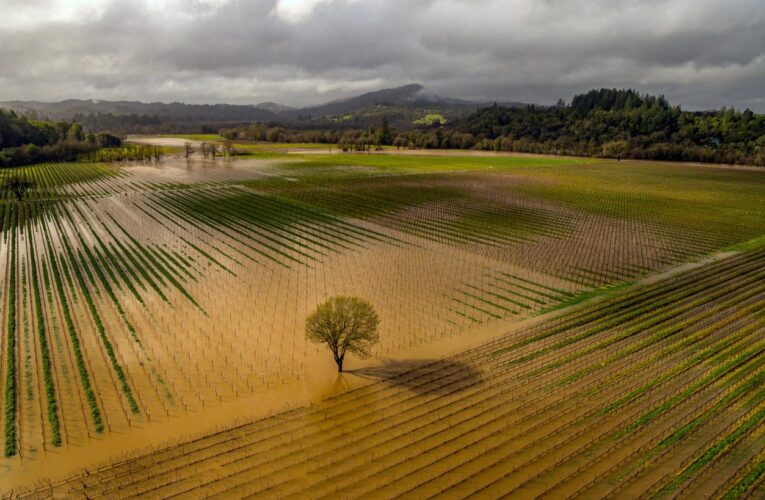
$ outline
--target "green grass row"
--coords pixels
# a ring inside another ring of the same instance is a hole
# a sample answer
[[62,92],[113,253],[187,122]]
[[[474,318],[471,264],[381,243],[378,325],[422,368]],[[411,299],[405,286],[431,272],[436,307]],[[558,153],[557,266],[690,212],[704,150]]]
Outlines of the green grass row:
[[[97,294],[98,290],[95,286],[95,280],[89,267],[85,264],[85,260],[81,253],[77,257],[70,243],[66,237],[62,237],[61,240],[73,274],[79,287],[79,291],[89,310],[100,339],[113,369],[121,385],[122,390],[132,412],[138,413],[139,409],[124,371],[117,358],[112,344],[107,335],[105,327],[89,288],[83,276],[83,271]],[[65,235],[66,233],[59,218],[54,216],[54,222],[61,235]],[[62,253],[61,258],[65,258]]]
[[[10,260],[8,270],[9,275],[8,284],[6,338],[5,350],[6,354],[5,401],[5,439],[4,452],[7,457],[15,455],[17,451],[16,428],[17,400],[16,346],[17,340],[17,306],[16,302],[17,270],[16,260],[17,256],[17,238],[15,230],[11,236],[11,243]],[[11,224],[15,225],[18,219],[18,210],[14,208],[11,215]]]
[[43,277],[45,282],[50,283],[49,274],[52,275],[61,307],[67,332],[69,337],[83,392],[91,412],[91,416],[96,432],[100,433],[104,431],[104,426],[95,392],[92,387],[91,378],[86,365],[78,333],[73,318],[62,275],[69,281],[68,269],[64,266],[64,260],[56,261],[56,253],[52,245],[51,238],[47,225],[43,225],[47,249],[47,257],[50,261],[50,274],[48,268],[48,264],[43,259]]
[[41,356],[46,399],[48,420],[51,426],[52,438],[52,444],[57,447],[61,445],[61,441],[60,424],[58,416],[58,408],[52,370],[52,364],[50,356],[50,350],[48,344],[46,323],[43,308],[43,299],[40,287],[40,282],[38,274],[36,258],[37,253],[34,244],[34,237],[28,238],[30,255],[33,260],[30,266],[31,270],[31,279],[37,324],[37,328],[39,339],[39,347]]

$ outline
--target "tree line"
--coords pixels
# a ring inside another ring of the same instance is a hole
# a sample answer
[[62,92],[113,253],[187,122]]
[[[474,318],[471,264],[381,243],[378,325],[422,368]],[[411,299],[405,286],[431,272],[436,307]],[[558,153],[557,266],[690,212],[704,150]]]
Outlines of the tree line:
[[31,120],[14,112],[0,109],[0,167],[18,166],[47,161],[75,161],[102,148],[116,148],[122,145],[121,138],[105,132],[95,133],[85,133],[81,125],[75,122]]
[[473,147],[507,151],[646,159],[765,165],[765,115],[755,114],[751,110],[739,111],[729,107],[714,111],[696,112],[683,111],[679,106],[671,106],[664,96],[650,96],[630,90],[602,89],[575,96],[568,106],[561,101],[554,107],[538,107],[506,108],[495,106],[481,110],[454,123],[440,139],[452,145],[456,140],[476,143]]
[[470,149],[598,157],[723,163],[765,166],[765,115],[728,108],[711,111],[691,112],[671,105],[665,97],[642,94],[633,90],[601,89],[577,95],[568,104],[561,100],[555,106],[535,106],[505,107],[496,105],[479,110],[449,124],[420,127],[410,130],[391,130],[383,116],[379,126],[365,129],[331,130],[303,130],[255,124],[224,129],[219,132],[230,140],[247,140],[292,143],[306,142],[336,144],[346,151],[365,151],[386,145],[401,148],[436,149]]

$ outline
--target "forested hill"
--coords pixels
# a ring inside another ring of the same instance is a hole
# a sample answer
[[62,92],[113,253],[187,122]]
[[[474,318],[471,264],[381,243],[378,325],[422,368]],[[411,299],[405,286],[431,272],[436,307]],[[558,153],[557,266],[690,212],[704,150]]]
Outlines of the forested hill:
[[765,165],[765,115],[725,108],[717,111],[697,112],[684,111],[678,106],[671,106],[663,96],[644,95],[632,90],[601,89],[575,96],[568,106],[561,101],[556,106],[548,107],[531,106],[510,108],[498,106],[485,108],[453,123],[443,131],[441,143],[468,145],[479,148],[525,152],[635,158],[641,159],[673,160]]

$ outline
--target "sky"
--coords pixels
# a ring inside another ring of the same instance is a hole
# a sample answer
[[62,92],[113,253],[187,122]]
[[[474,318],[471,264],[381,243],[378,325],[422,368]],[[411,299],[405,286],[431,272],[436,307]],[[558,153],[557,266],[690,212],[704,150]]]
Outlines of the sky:
[[304,106],[384,88],[419,82],[432,94],[485,101],[515,101],[548,104],[594,88],[613,87],[667,95],[671,102],[689,109],[708,109],[726,106],[765,112],[765,5],[759,0],[209,0],[0,0],[0,101],[15,99],[53,101],[67,98],[244,104],[273,101],[293,106]]

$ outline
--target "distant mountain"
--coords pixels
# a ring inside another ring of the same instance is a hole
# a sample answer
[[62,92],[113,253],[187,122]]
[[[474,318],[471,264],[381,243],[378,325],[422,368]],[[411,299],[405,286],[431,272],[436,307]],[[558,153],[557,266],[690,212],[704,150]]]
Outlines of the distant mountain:
[[264,102],[255,105],[256,108],[261,109],[277,114],[282,113],[286,113],[295,109],[289,106],[274,102]]
[[167,119],[175,120],[212,123],[238,121],[271,121],[279,118],[274,112],[251,105],[207,104],[162,103],[160,102],[146,103],[135,101],[73,100],[65,100],[60,102],[20,101],[10,101],[0,102],[0,107],[13,110],[27,114],[35,114],[53,119],[71,120],[76,115],[101,114],[111,114],[116,116],[133,114],[155,116]]
[[449,122],[490,104],[428,94],[422,85],[412,84],[400,87],[369,92],[353,97],[302,108],[294,108],[273,102],[266,102],[254,105],[162,103],[158,102],[146,103],[135,101],[69,100],[57,102],[23,101],[0,101],[0,108],[11,109],[32,118],[46,118],[56,120],[75,120],[89,131],[108,131],[128,133],[187,132],[218,130],[223,127],[255,122],[305,128],[332,128],[365,127],[378,124],[382,116],[386,116],[392,126],[403,128]]
[[293,117],[299,116],[320,118],[329,116],[342,115],[355,112],[365,108],[377,106],[399,106],[404,107],[412,104],[416,101],[419,94],[423,91],[423,87],[417,83],[396,88],[374,91],[350,98],[331,101],[320,105],[292,110],[289,115]]
[[444,98],[426,93],[424,87],[419,84],[411,84],[400,87],[370,92],[349,98],[331,101],[320,105],[295,109],[280,114],[300,122],[323,121],[329,119],[341,122],[345,121],[360,125],[371,120],[379,120],[380,115],[385,114],[395,126],[411,125],[429,115],[443,115],[444,120],[454,118],[476,110],[489,104],[452,98]]

